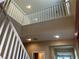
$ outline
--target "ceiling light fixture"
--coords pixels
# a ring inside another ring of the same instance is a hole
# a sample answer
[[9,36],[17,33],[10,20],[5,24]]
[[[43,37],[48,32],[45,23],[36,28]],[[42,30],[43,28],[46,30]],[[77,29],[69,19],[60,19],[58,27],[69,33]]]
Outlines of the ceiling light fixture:
[[78,36],[78,32],[77,33],[76,31],[75,36]]
[[58,39],[59,38],[61,37],[58,35],[53,36]]
[[29,5],[27,6],[25,7],[29,9],[31,8],[31,5]]
[[26,40],[30,41],[33,39],[30,38]]

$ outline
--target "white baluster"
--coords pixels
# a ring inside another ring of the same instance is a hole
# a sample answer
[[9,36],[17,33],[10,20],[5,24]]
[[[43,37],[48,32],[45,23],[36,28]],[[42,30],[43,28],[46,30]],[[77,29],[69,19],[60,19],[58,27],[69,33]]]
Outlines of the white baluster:
[[1,36],[2,32],[4,25],[6,21],[5,19],[2,23],[2,24],[0,28],[0,34]]
[[2,39],[1,46],[0,53],[1,55],[2,50],[6,37],[9,27],[10,23],[8,23],[7,27],[4,33],[5,33]]
[[[14,29],[14,32],[16,35],[19,41],[19,44],[17,52],[16,59],[18,59],[19,52],[20,48],[20,44],[24,49],[24,46],[19,36],[18,37],[18,32],[17,34],[16,30],[11,22],[9,23],[11,24],[13,31]],[[26,54],[28,53],[26,52],[25,52]],[[26,51],[25,48],[24,50]],[[29,56],[28,55],[28,57],[29,57]]]
[[22,55],[22,46],[21,48],[20,59],[21,59]]
[[21,59],[24,59],[24,50],[23,53],[23,58]]
[[10,52],[9,50],[9,55],[8,57],[7,55],[8,59],[10,59],[11,55],[14,42],[15,38],[15,34],[14,34],[11,45]]
[[12,31],[14,30],[11,29],[8,39],[6,47],[4,53],[3,57],[6,58],[6,56],[8,49],[10,42],[12,34]]
[[14,59],[15,55],[18,42],[18,39],[16,39],[16,41],[14,49],[13,55],[12,59]]
[[20,48],[20,43],[19,45],[17,54],[16,59],[18,59],[19,52]]

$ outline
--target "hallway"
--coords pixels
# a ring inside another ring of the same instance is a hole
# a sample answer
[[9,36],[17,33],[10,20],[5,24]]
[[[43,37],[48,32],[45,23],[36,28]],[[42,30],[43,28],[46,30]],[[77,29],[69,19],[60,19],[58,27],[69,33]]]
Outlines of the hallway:
[[[79,1],[73,0],[41,0],[9,0],[0,0],[0,59],[78,59],[79,54],[78,49],[79,51],[79,24],[78,20],[79,18],[78,13],[79,15],[78,9],[79,11],[78,5]],[[76,3],[77,1],[77,5],[76,7]]]

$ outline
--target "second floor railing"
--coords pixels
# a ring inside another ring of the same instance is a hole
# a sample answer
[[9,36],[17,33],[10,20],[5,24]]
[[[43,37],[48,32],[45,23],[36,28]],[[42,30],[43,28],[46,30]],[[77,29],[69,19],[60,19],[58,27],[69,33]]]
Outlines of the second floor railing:
[[[70,10],[70,2],[68,1],[68,2],[61,2],[61,3],[57,3],[55,5],[53,5],[50,7],[39,10],[35,10],[29,14],[24,14],[23,11],[19,7],[16,7],[16,5],[12,3],[12,4],[11,3],[8,10],[8,14],[13,17],[14,19],[17,20],[20,24],[24,24],[25,23],[26,26],[27,24],[33,24],[33,23],[44,22],[44,21],[53,20],[57,18],[60,18],[60,17],[70,16],[71,15],[71,12],[70,12],[71,10]],[[11,6],[13,4],[14,5],[14,7]],[[16,7],[16,8],[15,7]]]
[[70,15],[70,3],[68,2],[61,2],[63,3],[59,3],[55,5],[52,5],[51,7],[40,10],[41,11],[36,10],[36,11],[28,15],[27,15],[30,20],[31,23],[44,22],[44,21],[53,20],[57,18],[68,16]]

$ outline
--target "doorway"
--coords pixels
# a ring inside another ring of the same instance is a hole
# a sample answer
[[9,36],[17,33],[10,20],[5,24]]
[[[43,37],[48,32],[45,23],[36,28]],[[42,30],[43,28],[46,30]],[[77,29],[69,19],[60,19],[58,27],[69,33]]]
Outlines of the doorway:
[[56,59],[75,59],[74,56],[74,49],[72,48],[56,48],[55,53],[56,51]]
[[72,46],[57,46],[53,47],[50,47],[50,58],[53,59],[78,59],[76,57],[75,48]]
[[45,59],[45,53],[43,52],[33,52],[33,59]]

